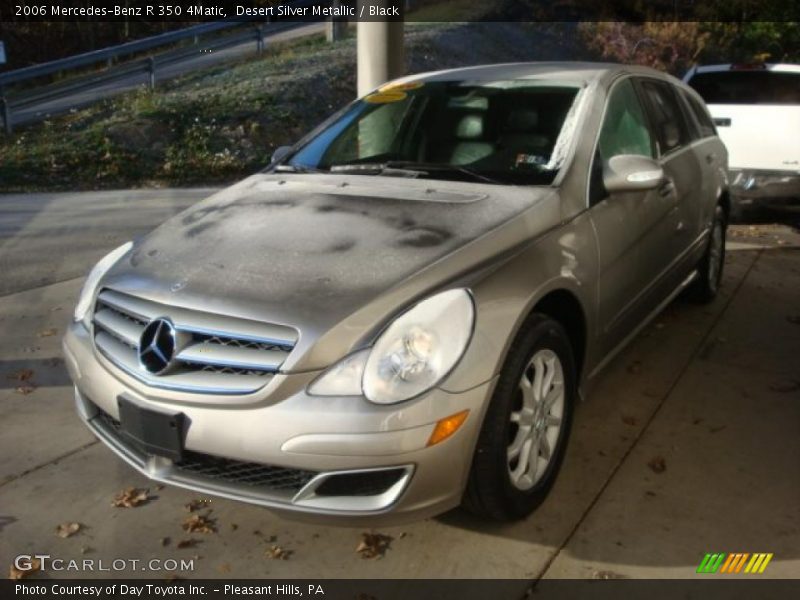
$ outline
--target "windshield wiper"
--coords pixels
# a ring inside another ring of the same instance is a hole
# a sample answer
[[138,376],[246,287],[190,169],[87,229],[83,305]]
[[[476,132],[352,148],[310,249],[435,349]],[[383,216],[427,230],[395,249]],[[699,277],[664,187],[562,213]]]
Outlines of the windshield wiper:
[[343,173],[372,174],[389,176],[410,177],[418,177],[423,172],[417,169],[411,169],[397,168],[392,164],[375,162],[377,163],[349,163],[330,166],[330,173]]
[[304,165],[296,165],[286,163],[288,164],[279,164],[274,167],[275,172],[287,173],[321,173],[326,172],[322,170],[317,168]]
[[396,167],[423,172],[426,171],[447,172],[458,173],[469,176],[473,179],[494,184],[503,184],[503,182],[488,176],[484,175],[477,171],[462,166],[446,164],[405,161],[389,161],[385,163],[388,167]]
[[381,175],[415,177],[421,175],[427,175],[431,172],[444,172],[459,173],[476,180],[494,184],[504,183],[463,166],[443,164],[392,160],[392,161],[369,163],[352,163],[331,166],[330,171],[335,172],[367,173]]

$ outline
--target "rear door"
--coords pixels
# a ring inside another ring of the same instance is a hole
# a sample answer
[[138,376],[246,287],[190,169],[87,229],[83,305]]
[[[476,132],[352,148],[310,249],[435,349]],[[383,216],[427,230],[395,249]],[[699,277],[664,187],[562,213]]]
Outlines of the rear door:
[[697,219],[695,226],[698,231],[702,233],[712,222],[717,201],[727,185],[727,179],[725,174],[727,169],[727,151],[719,138],[711,116],[701,100],[691,90],[684,88],[678,88],[678,95],[682,100],[693,129],[692,135],[693,141],[692,146],[697,159],[705,171],[704,176],[699,183],[702,195],[702,202],[693,213],[693,218]]
[[653,78],[641,78],[639,81],[656,138],[658,150],[658,159],[665,173],[666,181],[659,189],[656,201],[658,208],[654,208],[647,239],[642,245],[642,260],[649,279],[647,306],[654,308],[679,285],[686,274],[682,262],[699,233],[699,210],[703,203],[703,189],[704,169],[692,148],[692,138],[689,126],[674,87],[666,81]]

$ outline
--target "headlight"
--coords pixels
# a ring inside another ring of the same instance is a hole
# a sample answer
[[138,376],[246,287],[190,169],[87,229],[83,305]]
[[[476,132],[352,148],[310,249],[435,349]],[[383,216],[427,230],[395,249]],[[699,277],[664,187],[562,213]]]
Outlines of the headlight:
[[463,288],[440,293],[421,302],[395,319],[382,333],[371,349],[363,350],[349,356],[330,368],[311,384],[308,391],[313,395],[364,395],[370,401],[380,404],[392,404],[413,398],[431,389],[446,377],[463,355],[471,337],[474,321],[474,306],[470,294]]
[[91,306],[98,283],[103,276],[120,258],[130,250],[133,243],[129,241],[106,255],[93,267],[86,279],[80,294],[73,316],[76,322],[84,321],[85,317]]

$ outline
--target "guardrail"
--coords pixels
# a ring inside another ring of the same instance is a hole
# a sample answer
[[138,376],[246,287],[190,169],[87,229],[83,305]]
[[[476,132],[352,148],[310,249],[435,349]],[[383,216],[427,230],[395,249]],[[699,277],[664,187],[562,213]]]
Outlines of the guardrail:
[[[199,46],[204,50],[219,50],[251,41],[255,42],[257,53],[263,52],[265,35],[271,35],[303,26],[304,22],[259,21],[256,17],[248,19],[235,18],[193,26],[122,44],[0,74],[0,112],[6,133],[13,133],[13,111],[45,101],[68,96],[77,92],[138,74],[147,74],[147,85],[152,89],[156,86],[158,69],[197,54]],[[105,69],[58,82],[24,90],[12,94],[9,89],[13,85],[61,72],[103,63],[108,65]],[[132,60],[113,66],[112,62],[121,58],[179,42],[187,39],[193,39],[192,45],[174,49],[158,54]],[[294,7],[329,5],[318,0],[299,0],[291,3]],[[201,36],[227,30],[240,29],[232,33],[201,41]]]

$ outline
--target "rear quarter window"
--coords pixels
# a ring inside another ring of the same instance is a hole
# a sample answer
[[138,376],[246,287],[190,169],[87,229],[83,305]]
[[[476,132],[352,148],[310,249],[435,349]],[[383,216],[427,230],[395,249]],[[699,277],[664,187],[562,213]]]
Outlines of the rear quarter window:
[[680,91],[681,97],[683,98],[691,116],[692,116],[698,131],[701,138],[709,137],[717,135],[716,129],[713,123],[712,119],[705,106],[699,101],[692,94],[682,90]]

